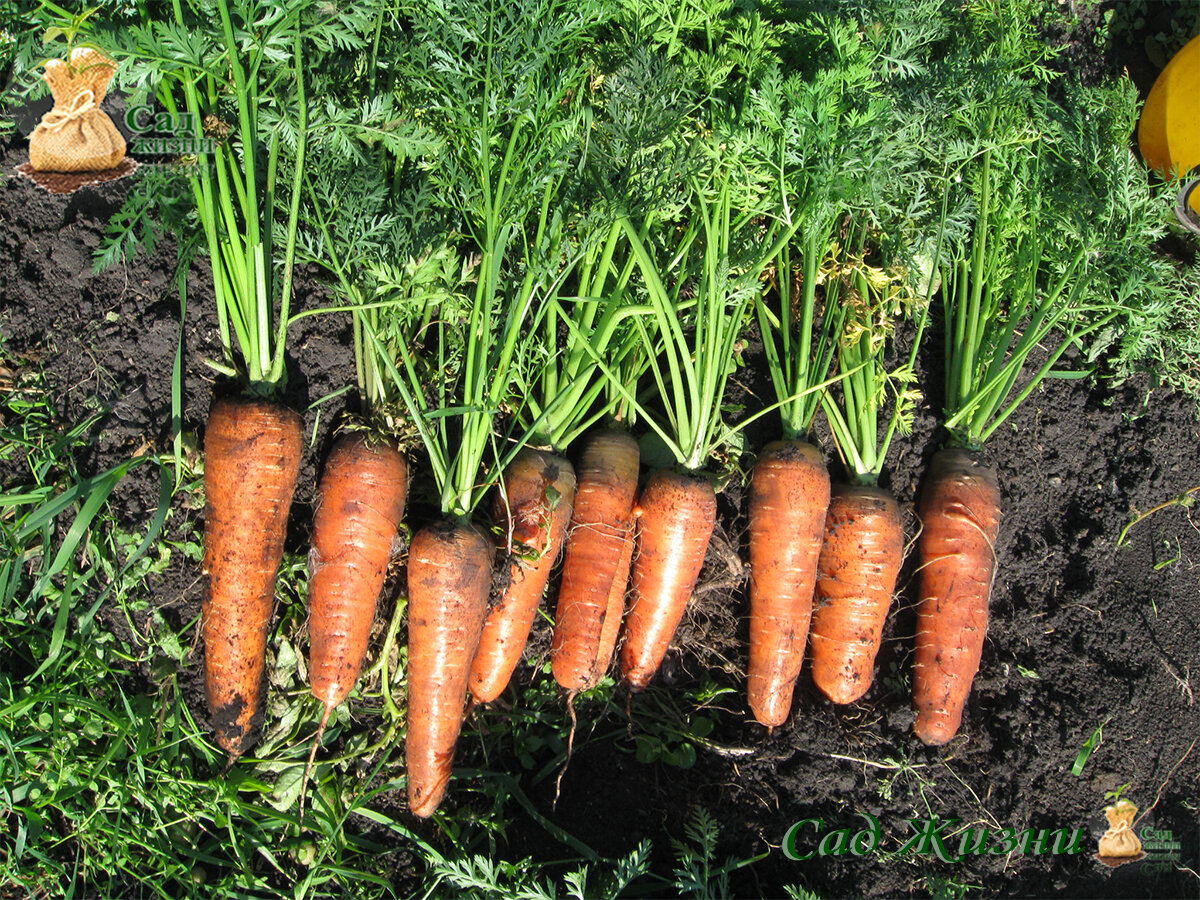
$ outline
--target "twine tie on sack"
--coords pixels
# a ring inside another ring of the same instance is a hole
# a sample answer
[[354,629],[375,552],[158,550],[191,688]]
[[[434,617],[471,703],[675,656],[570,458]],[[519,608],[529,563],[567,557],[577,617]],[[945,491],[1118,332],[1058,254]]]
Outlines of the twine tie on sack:
[[77,94],[66,111],[52,111],[43,117],[42,124],[48,132],[53,133],[60,131],[69,124],[94,109],[98,108],[93,91],[86,89]]

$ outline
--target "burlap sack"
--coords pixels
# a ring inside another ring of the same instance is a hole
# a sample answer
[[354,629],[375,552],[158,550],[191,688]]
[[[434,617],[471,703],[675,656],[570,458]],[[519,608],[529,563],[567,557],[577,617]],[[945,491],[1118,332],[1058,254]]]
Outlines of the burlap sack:
[[1110,827],[1099,840],[1098,856],[1105,858],[1124,858],[1137,857],[1142,854],[1142,846],[1133,828],[1133,822],[1137,812],[1137,806],[1130,801],[1120,800],[1115,804],[1105,808],[1105,814]]
[[51,60],[46,63],[44,77],[54,98],[54,107],[43,118],[29,138],[30,166],[37,171],[70,172],[109,170],[118,165],[125,156],[125,141],[109,117],[100,108],[116,65],[101,53],[91,48],[78,48],[72,51],[69,64],[63,60]]

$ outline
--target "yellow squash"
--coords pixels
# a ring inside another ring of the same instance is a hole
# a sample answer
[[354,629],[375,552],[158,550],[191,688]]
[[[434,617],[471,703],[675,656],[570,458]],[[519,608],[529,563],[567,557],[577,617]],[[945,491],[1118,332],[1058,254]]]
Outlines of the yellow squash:
[[[1181,177],[1200,164],[1200,37],[1196,37],[1171,59],[1154,84],[1143,108],[1138,129],[1138,143],[1146,163],[1165,177]],[[1200,191],[1192,191],[1188,205],[1200,214]]]

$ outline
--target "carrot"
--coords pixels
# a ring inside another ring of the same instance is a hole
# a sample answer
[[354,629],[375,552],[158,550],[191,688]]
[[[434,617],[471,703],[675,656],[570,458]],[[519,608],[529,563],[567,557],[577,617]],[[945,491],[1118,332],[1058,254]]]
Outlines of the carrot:
[[384,581],[405,504],[408,469],[405,458],[395,445],[353,433],[340,441],[330,453],[319,489],[313,525],[313,542],[309,560],[310,574],[310,676],[312,693],[324,706],[321,729],[333,708],[347,698],[361,671],[377,601]]
[[562,578],[558,596],[551,656],[552,672],[558,684],[573,693],[595,686],[608,668],[620,629],[633,550],[632,527],[640,456],[637,442],[626,432],[606,429],[590,437],[580,457],[579,480],[565,551]]
[[608,670],[613,658],[623,622],[629,585],[634,548],[634,538],[632,524],[622,535],[622,547],[621,554],[617,563],[606,608],[602,615],[600,638],[594,664],[591,669],[591,673],[585,681],[585,687],[593,687]]
[[415,816],[428,817],[436,810],[448,786],[456,741],[462,724],[471,664],[475,656],[486,615],[492,577],[493,543],[485,532],[471,525],[445,521],[422,529],[414,536],[408,553],[408,700],[406,744],[409,807]]
[[679,474],[668,470],[658,470],[652,474],[639,498],[635,514],[637,520],[635,557],[632,571],[630,607],[624,622],[624,641],[620,653],[620,669],[624,684],[633,691],[644,689],[650,682],[662,661],[688,602],[702,566],[715,523],[716,503],[711,482],[699,476]]
[[[498,492],[494,505],[494,520],[506,523],[506,534],[514,548],[507,586],[487,617],[469,679],[471,693],[477,702],[486,703],[496,699],[505,689],[524,649],[540,601],[552,569],[558,558],[570,520],[576,480],[572,465],[561,457],[531,448],[524,448],[503,473],[503,491]],[[521,552],[529,552],[532,558],[522,558]]]
[[915,646],[913,700],[916,713],[914,732],[927,745],[945,745],[957,732],[971,684],[981,660],[995,560],[994,548],[1000,521],[1000,497],[996,473],[964,449],[948,448],[935,453],[919,507],[922,529],[919,542],[920,586]]
[[[633,520],[640,454],[637,443],[627,433],[610,431],[596,434],[583,453],[583,463],[588,466],[587,503],[593,508],[585,517],[573,518],[575,551],[570,560],[574,570],[568,580],[566,562],[562,585],[560,589],[552,655],[552,670],[559,684],[568,690],[567,708],[571,724],[568,734],[566,758],[557,776],[554,804],[558,800],[561,782],[572,756],[576,721],[574,698],[578,692],[598,685],[610,666],[621,629],[634,547]],[[602,596],[604,582],[608,583],[607,596]]]
[[833,702],[843,704],[859,699],[872,684],[874,664],[903,556],[903,528],[898,504],[889,493],[873,485],[835,485],[826,518],[825,539],[820,556],[810,640],[813,683]]
[[235,760],[254,741],[261,719],[264,690],[266,641],[273,607],[275,578],[282,557],[287,519],[302,456],[301,422],[297,412],[269,401],[237,397],[217,400],[211,408],[205,436],[205,553],[202,571],[209,578],[201,612],[207,697],[218,744]]
[[790,712],[794,685],[802,667],[810,623],[817,570],[830,498],[830,477],[820,450],[804,440],[787,440],[768,444],[756,464],[750,481],[749,504],[750,538],[750,639],[747,683],[748,703],[757,721],[771,728],[784,724]]

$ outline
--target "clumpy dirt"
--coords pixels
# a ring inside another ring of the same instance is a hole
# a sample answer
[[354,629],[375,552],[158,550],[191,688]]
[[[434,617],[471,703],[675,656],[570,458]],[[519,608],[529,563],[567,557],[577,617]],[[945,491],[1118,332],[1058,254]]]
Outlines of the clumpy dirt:
[[[744,706],[746,525],[743,483],[735,479],[721,493],[721,519],[692,610],[654,687],[630,703],[630,716],[583,707],[574,753],[556,802],[554,778],[534,775],[549,758],[545,750],[480,758],[481,719],[473,716],[460,743],[460,765],[511,772],[538,814],[606,857],[628,854],[643,838],[654,843],[653,871],[670,875],[673,845],[696,808],[708,811],[721,828],[715,863],[767,854],[729,875],[735,897],[777,897],[794,884],[828,897],[982,894],[1019,897],[1194,897],[1200,894],[1200,702],[1200,516],[1192,505],[1169,505],[1133,527],[1120,547],[1117,536],[1133,518],[1200,485],[1195,403],[1135,380],[1120,386],[1102,381],[1048,381],[990,441],[985,456],[997,469],[1004,499],[988,639],[959,735],[944,749],[927,749],[912,737],[908,689],[915,615],[915,565],[910,553],[870,690],[857,704],[835,709],[802,673],[790,722],[771,733],[753,723]],[[26,157],[19,141],[5,152],[0,190],[0,322],[6,355],[30,357],[46,372],[62,422],[100,414],[79,467],[90,475],[144,451],[163,452],[169,448],[172,366],[180,333],[172,245],[102,273],[91,273],[91,254],[129,187],[125,179],[54,197],[12,172]],[[348,324],[341,316],[303,319],[292,331],[287,400],[303,414],[307,450],[291,521],[288,549],[304,551],[316,477],[340,415],[352,404],[353,365]],[[198,436],[214,393],[228,389],[203,362],[219,353],[203,261],[191,268],[184,328],[184,431]],[[936,415],[940,335],[930,334],[919,362],[929,395],[910,436],[898,440],[882,483],[901,501],[911,539],[919,527],[914,509],[926,464],[942,440]],[[1114,870],[1093,858],[1104,821],[1105,794],[1129,783],[1123,794],[1142,809],[1137,831],[1168,832],[1178,851],[1152,850],[1150,857]],[[663,732],[698,715],[693,696],[706,684],[733,689],[706,702],[712,732],[692,738],[695,764],[643,763],[634,754],[639,735],[677,746],[686,739]],[[815,851],[821,833],[864,828],[866,814],[879,822],[881,842],[874,852],[789,859],[781,849],[790,825],[819,819],[800,834],[800,850]],[[505,859],[559,860],[570,852],[518,806],[496,852]],[[121,526],[143,530],[158,501],[158,474],[148,466],[134,469],[117,487],[111,504]],[[946,862],[932,843],[898,852],[913,834],[912,819],[960,820],[945,833],[948,855],[958,856],[961,828],[989,829],[988,852]],[[174,626],[195,618],[199,600],[198,573],[181,561],[160,578],[160,607]],[[1081,829],[1076,853],[1003,852],[1005,829]],[[184,673],[184,687],[198,721],[206,722],[198,661]],[[760,388],[762,358],[751,346],[738,383],[749,398]],[[397,890],[414,886],[414,857],[399,845],[393,858]],[[298,285],[298,309],[322,303],[321,285],[307,272]],[[401,797],[384,798],[390,813],[432,841],[436,831],[407,817]],[[749,447],[776,438],[769,416],[747,432]],[[492,813],[478,795],[452,789],[449,805],[478,804],[481,818]],[[546,659],[547,626],[540,623],[528,656],[535,663]],[[1079,775],[1071,772],[1083,746],[1098,734]],[[521,666],[519,688],[547,677]],[[827,435],[821,438],[836,479],[841,473]],[[1144,92],[1148,65],[1132,65]],[[121,629],[122,615],[102,620]]]

